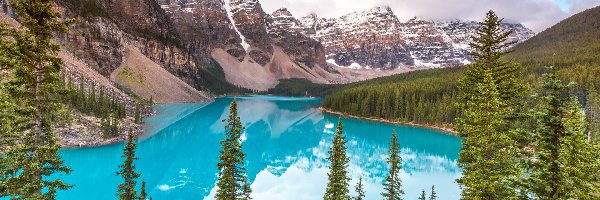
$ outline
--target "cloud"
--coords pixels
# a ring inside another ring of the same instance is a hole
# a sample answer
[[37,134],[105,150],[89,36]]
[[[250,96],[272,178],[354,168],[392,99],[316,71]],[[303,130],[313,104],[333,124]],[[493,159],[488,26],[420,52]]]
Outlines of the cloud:
[[567,17],[589,8],[600,5],[600,0],[260,0],[265,12],[270,13],[282,7],[286,7],[297,17],[305,16],[311,13],[316,13],[318,16],[327,18],[338,17],[352,12],[366,9],[377,6],[390,6],[402,22],[416,16],[428,19],[445,20],[458,19],[477,20],[481,20],[488,10],[494,10],[499,16],[504,18],[509,22],[518,22],[523,24],[537,32],[539,32]]

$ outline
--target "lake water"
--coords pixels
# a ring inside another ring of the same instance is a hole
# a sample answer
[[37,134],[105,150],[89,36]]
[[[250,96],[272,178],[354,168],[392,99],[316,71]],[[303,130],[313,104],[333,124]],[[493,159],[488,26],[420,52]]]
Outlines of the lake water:
[[[256,200],[291,200],[298,199],[309,200],[322,199],[326,187],[328,167],[327,156],[339,116],[322,113],[318,108],[322,99],[255,96],[238,98],[240,116],[246,129],[242,137],[249,178],[252,183],[252,197]],[[154,200],[170,199],[213,199],[217,177],[217,164],[220,147],[219,141],[224,137],[223,119],[229,115],[228,107],[232,98],[219,98],[215,102],[200,104],[175,104],[159,105],[155,107],[159,115],[147,119],[147,130],[138,142],[137,156],[141,159],[136,161],[137,170],[147,182],[147,190]],[[351,190],[354,195],[354,185],[360,176],[364,179],[367,199],[380,199],[382,184],[388,170],[385,161],[392,129],[397,131],[402,148],[403,170],[401,177],[406,199],[417,199],[422,189],[428,192],[433,184],[441,200],[459,199],[460,191],[454,180],[460,176],[461,171],[457,166],[460,143],[459,138],[429,129],[386,124],[354,119],[343,119],[345,131],[348,139],[349,170],[352,178]],[[91,148],[65,149],[60,152],[66,162],[73,170],[72,174],[62,178],[67,182],[76,186],[72,189],[59,192],[58,199],[116,199],[117,185],[123,180],[115,174],[123,160],[121,156],[124,143]]]

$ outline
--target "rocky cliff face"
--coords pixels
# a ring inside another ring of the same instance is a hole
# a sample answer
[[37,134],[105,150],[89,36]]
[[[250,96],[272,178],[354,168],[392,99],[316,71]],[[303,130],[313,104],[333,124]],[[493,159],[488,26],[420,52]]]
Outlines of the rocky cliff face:
[[272,20],[268,25],[268,29],[269,35],[275,45],[282,47],[285,53],[289,55],[291,59],[298,63],[301,63],[311,68],[319,66],[328,70],[325,58],[325,50],[323,46],[320,42],[309,37],[303,33],[303,28],[301,25],[300,21],[293,17],[291,13],[286,8],[282,8],[271,14]]
[[74,55],[105,76],[107,76],[121,64],[123,53],[122,45],[126,43],[136,46],[148,57],[159,64],[170,72],[179,76],[188,83],[193,83],[195,67],[194,61],[182,46],[177,33],[170,19],[154,0],[127,0],[115,2],[108,0],[68,0],[57,3],[66,17],[75,19],[77,23],[70,27],[68,34],[59,39],[65,49],[71,51]]
[[441,67],[449,67],[458,66],[464,64],[468,64],[470,57],[467,52],[454,47],[454,42],[443,30],[438,28],[433,22],[418,18],[414,18],[402,24],[403,28],[402,32],[409,46],[411,55],[416,65],[432,68]]
[[392,69],[402,65],[413,65],[413,61],[410,55],[409,49],[402,35],[402,27],[400,22],[389,7],[378,7],[367,10],[353,13],[334,19],[317,19],[316,15],[310,15],[301,19],[306,34],[322,43],[325,48],[328,59],[332,59],[337,65],[344,66],[349,66],[353,65],[366,66],[373,68]]
[[265,65],[270,61],[273,54],[273,45],[267,31],[267,24],[271,23],[272,21],[271,17],[264,12],[258,0],[231,0],[230,3],[232,18],[237,29],[245,38],[245,40],[250,46],[248,54],[255,61],[261,65]]
[[242,61],[246,53],[244,49],[241,45],[241,38],[234,29],[229,19],[227,11],[224,8],[224,0],[157,0],[163,9],[169,14],[182,41],[191,56],[193,56],[198,63],[207,63],[211,61],[210,52],[217,47],[223,49],[233,56]]
[[[371,9],[346,15],[339,18],[331,19],[319,18],[315,13],[299,19],[300,27],[293,29],[300,29],[304,34],[321,42],[325,48],[328,61],[342,67],[392,69],[402,66],[411,66],[419,68],[432,68],[460,66],[472,62],[472,58],[469,54],[471,38],[475,33],[475,29],[479,24],[473,21],[434,21],[415,18],[403,23],[399,21],[389,7],[376,7]],[[533,36],[533,32],[520,24],[503,23],[502,28],[513,31],[510,37],[510,41],[521,42]]]
[[[475,35],[475,31],[479,24],[479,23],[475,21],[454,20],[450,21],[439,21],[433,22],[437,28],[445,33],[451,40],[456,49],[469,50],[470,48],[468,44],[472,42],[471,37]],[[513,31],[509,38],[509,41],[522,42],[534,36],[535,34],[533,31],[525,27],[521,24],[511,23],[505,23],[500,24],[503,29]]]

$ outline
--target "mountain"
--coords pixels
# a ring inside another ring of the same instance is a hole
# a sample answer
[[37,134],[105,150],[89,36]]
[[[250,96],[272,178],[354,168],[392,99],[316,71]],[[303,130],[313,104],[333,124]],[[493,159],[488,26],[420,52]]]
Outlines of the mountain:
[[[414,18],[406,22],[401,22],[389,7],[377,7],[355,12],[336,18],[327,19],[312,15],[296,18],[286,7],[267,14],[258,0],[148,0],[114,1],[110,0],[67,0],[56,2],[67,18],[75,18],[77,22],[66,35],[57,39],[66,51],[117,85],[147,99],[151,96],[165,96],[159,88],[139,88],[138,86],[150,87],[154,84],[143,84],[136,86],[129,80],[117,80],[124,77],[114,73],[123,73],[128,56],[140,53],[157,66],[199,92],[217,94],[265,91],[276,86],[283,79],[298,78],[324,84],[353,82],[421,69],[458,66],[469,63],[471,59],[468,55],[468,39],[473,33],[473,27],[478,23],[469,21],[441,22]],[[505,24],[507,28],[515,31],[515,40],[522,41],[534,34],[520,24]],[[2,11],[11,15],[11,9],[2,3]],[[168,101],[190,101],[175,98]],[[188,87],[177,87],[188,92]],[[149,77],[147,81],[158,81]]]
[[389,7],[376,7],[368,10],[356,12],[333,19],[317,19],[316,15],[309,15],[301,20],[305,28],[305,34],[321,42],[325,47],[327,58],[332,60],[336,64],[342,66],[367,66],[372,68],[389,69],[397,68],[402,65],[407,66],[413,65],[409,49],[402,35],[402,26],[400,22]]
[[526,41],[515,46],[514,52],[508,57],[526,65],[538,66],[551,65],[560,67],[585,66],[600,66],[600,31],[600,6],[589,9],[574,15],[564,20],[541,32],[534,37]]
[[[459,112],[454,105],[460,100],[457,95],[458,85],[458,80],[462,78],[465,68],[435,69],[412,72],[349,84],[337,85],[319,85],[306,83],[300,84],[298,80],[281,85],[271,90],[278,93],[293,95],[302,95],[307,94],[325,96],[324,107],[334,111],[372,118],[381,118],[426,124],[445,126],[452,123]],[[505,58],[521,64],[524,69],[524,82],[531,88],[525,96],[527,98],[532,97],[535,92],[546,66],[553,65],[558,67],[558,74],[563,81],[576,83],[572,89],[571,94],[576,95],[582,104],[590,125],[589,129],[596,141],[600,141],[600,128],[595,125],[600,123],[600,102],[599,98],[600,89],[600,37],[600,7],[595,7],[572,16],[525,41],[514,46]],[[475,23],[455,22],[437,22],[432,25],[423,20],[414,19],[410,23],[416,26],[421,26],[420,30],[427,30],[414,33],[414,38],[419,38],[442,49],[451,49],[448,45],[452,44],[451,38],[464,38],[470,34],[467,27],[473,27]],[[529,35],[528,31],[519,25],[507,24],[503,26],[524,30],[511,35],[512,40],[518,40]],[[441,33],[436,31],[435,27],[447,27],[442,29],[455,35],[449,38],[440,37]],[[416,37],[419,35],[429,35],[429,37]],[[395,97],[394,94],[406,94]],[[536,102],[531,99],[526,102]]]
[[[417,68],[429,68],[452,67],[468,64],[473,60],[468,53],[470,49],[469,44],[479,22],[462,20],[444,21],[437,21],[413,18],[406,22],[401,22],[389,7],[376,7],[363,11],[356,12],[333,19],[318,18],[317,14],[312,14],[300,19],[305,34],[323,43],[325,47],[328,61],[336,65],[353,68],[367,68],[390,69],[406,66]],[[535,35],[531,30],[520,24],[508,23],[503,23],[502,27],[513,32],[510,37],[514,42],[522,42]]]

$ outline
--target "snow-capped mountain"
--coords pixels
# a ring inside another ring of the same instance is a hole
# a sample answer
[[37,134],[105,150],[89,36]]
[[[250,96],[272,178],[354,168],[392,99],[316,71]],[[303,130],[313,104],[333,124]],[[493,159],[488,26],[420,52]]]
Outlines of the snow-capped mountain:
[[[321,42],[325,47],[328,61],[340,66],[354,68],[371,68],[390,69],[402,66],[409,66],[430,68],[449,67],[458,66],[471,63],[472,59],[469,54],[471,38],[474,34],[479,22],[462,20],[444,21],[437,21],[415,18],[401,23],[389,7],[376,7],[367,10],[356,12],[337,18],[331,19],[319,18],[314,14],[303,17],[299,20],[305,34]],[[533,36],[534,32],[520,24],[503,23],[501,27],[512,31],[510,41],[521,42]]]
[[334,19],[318,19],[316,15],[310,15],[299,20],[303,23],[305,34],[321,42],[325,48],[329,60],[340,66],[368,66],[373,68],[390,69],[396,68],[401,65],[411,66],[413,63],[408,46],[403,38],[402,29],[402,24],[389,7],[378,7],[363,11],[356,12]]

